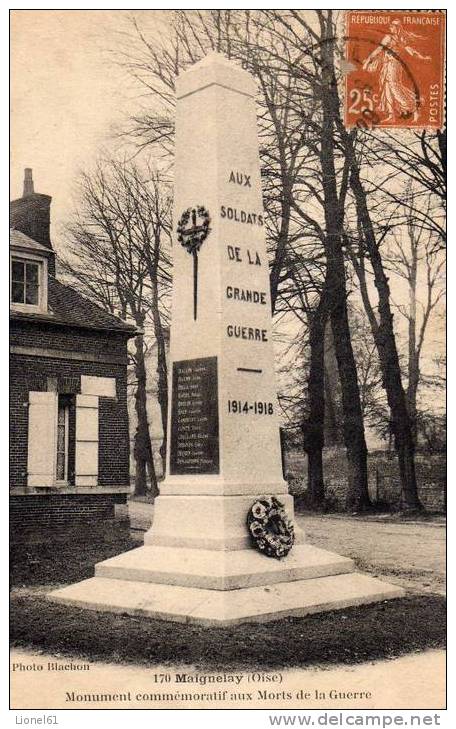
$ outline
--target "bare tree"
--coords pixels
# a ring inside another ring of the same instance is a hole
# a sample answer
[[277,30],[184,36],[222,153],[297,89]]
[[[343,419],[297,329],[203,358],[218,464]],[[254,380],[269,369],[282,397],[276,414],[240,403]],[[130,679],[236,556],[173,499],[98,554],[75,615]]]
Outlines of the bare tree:
[[[340,120],[339,124],[341,137],[350,166],[350,187],[354,199],[356,215],[356,232],[346,236],[346,246],[359,280],[361,294],[377,348],[382,369],[383,381],[391,414],[391,426],[398,458],[401,481],[401,503],[403,508],[410,510],[422,508],[418,493],[415,470],[415,442],[413,428],[413,416],[408,409],[408,397],[403,385],[401,367],[394,326],[391,293],[388,272],[388,262],[383,243],[398,221],[394,219],[397,214],[397,204],[385,206],[385,195],[378,202],[377,189],[372,189],[369,178],[363,179],[359,156],[356,152],[356,145],[363,133],[359,131],[353,134],[347,133]],[[372,295],[367,284],[367,271],[372,271],[376,294],[376,302],[372,304]]]
[[417,204],[413,201],[414,189],[410,183],[404,197],[405,224],[393,231],[393,243],[387,256],[391,268],[398,277],[406,282],[408,291],[408,304],[397,304],[397,309],[407,322],[407,404],[415,446],[417,442],[417,393],[421,378],[421,359],[426,335],[429,329],[430,318],[445,293],[444,282],[444,274],[445,260],[435,243],[436,234],[422,224],[422,220],[415,218],[411,212]]
[[[378,130],[366,130],[363,134],[362,145],[366,157],[378,176],[377,180],[371,180],[372,189],[380,191],[393,207],[408,207],[408,215],[416,220],[418,225],[432,235],[433,252],[440,250],[446,246],[447,143],[446,138],[446,129],[433,131],[409,129],[398,132],[383,130],[379,135]],[[403,196],[403,189],[413,187],[414,195]]]
[[[322,297],[314,299],[316,316],[311,318],[316,334],[309,338],[313,348],[315,367],[310,369],[309,382],[313,390],[311,399],[316,404],[324,401],[324,378],[321,374],[322,354],[319,338],[324,330],[320,315],[327,309],[332,327],[341,382],[344,417],[343,427],[349,465],[349,481],[347,495],[347,508],[361,510],[370,508],[367,479],[367,456],[355,361],[351,343],[346,301],[347,297],[345,266],[342,239],[342,227],[348,184],[349,165],[341,159],[336,140],[337,124],[335,86],[333,21],[331,12],[317,14],[318,26],[316,31],[299,12],[264,11],[256,22],[263,31],[268,33],[267,39],[257,33],[256,44],[261,42],[270,75],[272,70],[274,84],[285,91],[290,116],[305,120],[306,133],[302,134],[296,156],[300,173],[292,187],[282,187],[282,194],[289,194],[289,204],[296,214],[296,221],[313,232],[314,240],[321,241],[325,262],[324,285],[321,289]],[[307,447],[313,445],[316,465],[320,462],[323,443],[320,414],[306,431],[313,436],[307,442]],[[300,244],[303,234],[291,240],[288,230],[288,246]],[[321,478],[316,471],[316,493],[321,497]],[[286,54],[279,51],[282,46],[288,49]],[[287,80],[291,77],[296,83],[292,86]],[[300,168],[299,163],[304,156],[305,161]],[[269,36],[276,40],[269,43]]]
[[152,189],[147,179],[135,165],[112,159],[99,161],[93,172],[82,173],[79,183],[79,204],[67,229],[70,245],[68,255],[62,263],[64,270],[80,290],[109,311],[133,318],[138,328],[135,340],[135,351],[132,357],[135,369],[135,406],[137,417],[134,451],[136,466],[135,493],[141,494],[146,492],[146,470],[149,474],[153,496],[158,490],[147,412],[147,376],[145,364],[144,330],[148,317],[152,317],[155,333],[157,329],[156,320],[161,328],[163,311],[167,310],[166,296],[170,281],[169,263],[163,238],[158,235],[159,229],[155,219],[155,231],[158,236],[151,243],[152,225],[149,216],[149,206],[164,214],[158,203],[158,183],[155,179]]
[[[401,370],[394,329],[388,280],[379,246],[384,233],[377,235],[372,218],[365,183],[361,176],[360,156],[356,152],[356,143],[361,133],[347,131],[341,120],[335,56],[337,47],[335,29],[331,13],[318,12],[320,32],[308,26],[307,21],[296,11],[290,11],[291,19],[285,23],[282,13],[274,15],[293,32],[293,21],[303,27],[314,40],[315,48],[307,52],[320,60],[321,82],[318,90],[322,110],[321,133],[322,147],[321,164],[326,234],[327,274],[330,281],[329,290],[335,304],[331,308],[331,319],[341,379],[344,408],[347,404],[347,394],[356,391],[353,374],[356,370],[345,333],[348,327],[346,323],[346,310],[340,304],[346,290],[341,245],[337,242],[341,235],[346,245],[350,243],[348,237],[339,231],[344,224],[345,203],[348,198],[348,188],[355,201],[358,234],[363,250],[363,264],[366,255],[372,268],[378,296],[377,315],[371,305],[367,309],[379,355],[385,388],[391,413],[391,419],[400,466],[403,506],[410,509],[421,508],[417,492],[414,462],[414,445],[406,397],[401,378]],[[346,412],[348,422],[359,422],[360,412],[357,406]],[[341,172],[336,163],[337,151],[344,149],[345,163]],[[362,442],[354,428],[351,433],[351,439],[362,451]],[[339,201],[336,183],[338,171],[341,176]],[[363,298],[367,300],[367,286],[364,285]],[[363,266],[358,266],[358,270],[363,276]],[[339,286],[339,297],[334,295]],[[393,210],[398,206],[393,202]]]
[[130,242],[136,255],[146,267],[148,275],[148,286],[153,335],[156,343],[157,359],[157,397],[160,408],[163,438],[160,450],[164,474],[167,443],[168,393],[167,349],[166,351],[165,327],[169,325],[169,298],[171,279],[170,249],[171,245],[171,221],[172,199],[169,185],[164,183],[161,174],[153,170],[150,165],[144,165],[142,170],[137,164],[129,163],[118,168],[118,173],[133,202],[133,210],[136,235],[131,237]]
[[[349,508],[368,509],[366,450],[359,384],[347,310],[346,245],[353,246],[357,235],[362,244],[363,263],[373,270],[380,303],[368,313],[383,369],[383,383],[386,388],[402,475],[404,503],[408,508],[419,508],[414,470],[413,440],[402,381],[393,321],[388,280],[379,246],[383,235],[373,216],[372,196],[367,191],[362,151],[370,135],[346,131],[341,121],[336,57],[339,51],[332,12],[317,12],[313,23],[304,12],[292,11],[175,12],[171,33],[164,39],[150,39],[136,23],[134,30],[136,48],[130,52],[126,61],[144,88],[160,100],[156,115],[135,128],[143,144],[156,143],[162,150],[172,142],[171,128],[163,135],[163,114],[172,119],[172,93],[176,72],[199,59],[210,49],[221,50],[254,72],[260,81],[261,95],[259,122],[263,158],[266,163],[265,188],[268,211],[271,261],[271,289],[277,319],[289,310],[299,317],[304,315],[297,284],[296,262],[299,258],[300,276],[306,271],[301,247],[306,236],[314,236],[316,259],[323,259],[322,274],[329,301],[328,307],[340,375],[344,416],[344,436],[350,464],[350,480],[347,501]],[[420,140],[422,161],[429,157],[427,172],[434,175],[433,142],[426,136]],[[351,198],[355,204],[355,236],[351,230],[346,211]],[[386,188],[392,209],[397,207],[393,188]],[[315,294],[311,304],[317,311],[320,298]],[[423,195],[429,182],[426,172],[422,184]],[[141,138],[141,128],[151,132]]]

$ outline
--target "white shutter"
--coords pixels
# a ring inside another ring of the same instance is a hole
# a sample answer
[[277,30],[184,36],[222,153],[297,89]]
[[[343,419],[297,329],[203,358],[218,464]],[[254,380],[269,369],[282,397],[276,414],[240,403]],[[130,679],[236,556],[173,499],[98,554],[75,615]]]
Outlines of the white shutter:
[[99,420],[98,397],[89,395],[76,395],[76,445],[75,468],[75,486],[93,486],[97,485],[98,479],[98,444]]
[[81,394],[88,395],[93,395],[114,398],[116,398],[116,379],[111,377],[91,376],[81,375]]
[[30,391],[29,396],[28,450],[28,487],[50,487],[55,485],[56,440],[57,394],[53,392],[36,392]]

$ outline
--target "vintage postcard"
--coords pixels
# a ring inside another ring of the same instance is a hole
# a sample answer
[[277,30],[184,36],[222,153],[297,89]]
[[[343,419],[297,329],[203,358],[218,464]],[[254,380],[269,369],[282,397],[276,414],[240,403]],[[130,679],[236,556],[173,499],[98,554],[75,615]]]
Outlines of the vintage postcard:
[[438,725],[446,705],[445,664],[446,434],[445,388],[446,142],[446,10],[48,10],[11,10],[10,394],[11,708],[23,717],[34,709],[51,725],[59,710],[264,709],[266,723],[344,723],[346,719],[409,709],[421,723]]

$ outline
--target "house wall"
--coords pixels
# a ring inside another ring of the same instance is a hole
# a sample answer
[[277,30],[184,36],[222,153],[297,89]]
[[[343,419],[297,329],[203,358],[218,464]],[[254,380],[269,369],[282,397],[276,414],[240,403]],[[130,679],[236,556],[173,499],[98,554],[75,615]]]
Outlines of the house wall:
[[[105,538],[104,534],[109,535],[119,534],[119,529],[128,528],[128,520],[126,516],[126,494],[113,494],[36,494],[28,496],[10,496],[10,540],[15,545],[26,542],[68,541],[73,533],[78,541]],[[116,530],[112,530],[115,522]]]
[[[28,427],[28,392],[33,391],[46,391],[53,388],[60,393],[80,394],[81,390],[81,375],[91,375],[116,378],[117,398],[99,397],[99,486],[119,486],[129,484],[129,444],[127,398],[127,384],[126,361],[126,340],[124,335],[49,327],[43,325],[13,322],[11,329],[11,342],[13,349],[10,368],[11,392],[10,396],[11,448],[11,487],[27,487]],[[113,355],[114,362],[93,362],[19,354],[14,351],[14,344],[23,348],[48,348],[88,355],[101,352],[105,355]],[[70,413],[70,430],[74,425],[74,413]],[[74,453],[69,452],[69,463],[74,465]]]
[[[127,397],[127,342],[131,331],[105,331],[103,326],[107,319],[93,307],[85,307],[78,293],[49,279],[49,293],[47,313],[25,317],[13,308],[10,326],[11,352],[10,377],[10,462],[11,484],[10,507],[11,539],[13,543],[42,540],[71,539],[75,531],[80,535],[85,523],[87,539],[107,538],[115,518],[125,523],[127,494],[129,490],[129,443]],[[55,277],[55,258],[50,235],[50,216],[51,196],[34,193],[32,169],[26,168],[23,197],[10,202],[10,225],[33,240],[23,242],[26,248],[36,242],[45,246],[48,263],[48,276]],[[68,453],[68,484],[56,485],[52,467],[54,408],[57,404],[55,395],[35,396],[30,407],[30,392],[92,395],[92,413],[88,413],[90,398],[80,398],[76,416],[76,401],[70,407]],[[111,396],[110,383],[94,382],[95,390],[81,392],[81,379],[83,375],[116,379],[115,397]],[[44,453],[40,449],[40,442],[34,438],[29,461],[29,411],[34,432],[43,440]],[[78,475],[75,479],[76,421],[78,416],[79,427]],[[75,324],[68,326],[45,320],[43,316],[59,318]],[[87,327],[98,322],[101,326],[100,330]],[[78,325],[77,315],[87,318]],[[98,442],[95,436],[98,416]]]
[[107,355],[111,354],[117,357],[122,364],[127,364],[126,336],[122,333],[110,332],[62,326],[35,321],[12,320],[10,330],[10,346],[49,348],[71,352]]

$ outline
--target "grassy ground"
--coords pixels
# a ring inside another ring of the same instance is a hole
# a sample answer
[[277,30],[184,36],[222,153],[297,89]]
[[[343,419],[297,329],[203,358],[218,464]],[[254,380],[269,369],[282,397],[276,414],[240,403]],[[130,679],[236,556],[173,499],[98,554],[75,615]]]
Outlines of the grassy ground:
[[234,627],[205,629],[198,626],[135,618],[125,615],[91,612],[47,602],[43,595],[13,595],[11,610],[11,636],[14,645],[87,659],[140,664],[188,664],[208,671],[258,667],[264,668],[357,663],[369,660],[394,657],[410,652],[443,647],[445,639],[445,600],[438,596],[412,596],[387,602],[301,618],[289,618],[265,624],[247,624]]
[[94,540],[90,543],[83,539],[56,544],[51,541],[44,544],[32,544],[20,547],[12,547],[10,559],[10,579],[14,596],[15,588],[28,588],[33,587],[42,591],[58,585],[76,582],[93,576],[96,563],[143,544],[140,535],[133,539],[123,534],[114,539],[107,542]]
[[56,547],[51,545],[34,546],[14,553],[11,564],[12,593],[11,598],[11,636],[13,645],[88,659],[142,664],[186,664],[209,670],[257,667],[290,667],[316,664],[357,663],[373,659],[390,658],[410,652],[443,647],[445,639],[445,602],[442,596],[434,594],[413,594],[404,598],[302,618],[289,618],[262,625],[248,624],[235,627],[206,629],[196,626],[135,618],[125,615],[104,614],[54,604],[47,601],[44,595],[52,588],[92,576],[95,563],[138,545],[142,540],[140,534],[135,540],[121,536],[116,542],[88,544],[74,542],[59,546],[56,559]]

